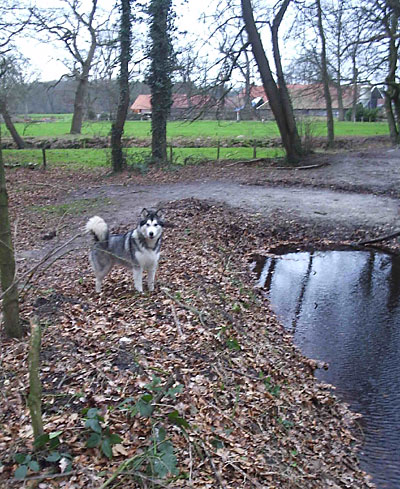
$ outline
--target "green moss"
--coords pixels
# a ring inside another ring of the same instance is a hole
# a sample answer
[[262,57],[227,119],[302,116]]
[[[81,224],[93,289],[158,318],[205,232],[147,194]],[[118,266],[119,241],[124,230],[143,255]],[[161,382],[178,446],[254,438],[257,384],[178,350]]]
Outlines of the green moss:
[[78,215],[85,214],[88,210],[92,211],[100,207],[105,204],[109,205],[112,204],[112,200],[104,198],[95,198],[91,199],[84,199],[73,201],[69,203],[65,203],[56,205],[36,206],[32,206],[32,210],[42,213],[49,214],[53,214],[58,216],[62,216],[66,214],[71,214]]

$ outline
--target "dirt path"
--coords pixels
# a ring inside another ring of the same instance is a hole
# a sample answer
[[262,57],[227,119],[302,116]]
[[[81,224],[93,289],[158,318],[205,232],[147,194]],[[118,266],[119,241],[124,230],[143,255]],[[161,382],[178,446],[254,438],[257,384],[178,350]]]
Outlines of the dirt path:
[[337,223],[343,226],[395,227],[399,219],[399,199],[371,194],[362,194],[324,189],[303,188],[297,187],[293,188],[280,186],[265,187],[220,181],[214,182],[199,182],[144,186],[133,185],[125,187],[113,185],[81,191],[69,197],[73,199],[82,198],[108,198],[113,203],[102,209],[103,217],[111,220],[116,224],[122,224],[131,221],[143,207],[154,207],[165,202],[191,198],[211,200],[268,217],[277,213],[284,214],[291,219],[312,220],[318,222],[328,221],[333,225]]
[[[329,235],[331,239],[340,241],[369,238],[392,233],[400,229],[400,149],[376,148],[359,151],[315,155],[303,164],[325,164],[317,168],[308,170],[288,169],[279,169],[269,166],[232,165],[232,162],[185,167],[176,172],[162,172],[152,171],[146,175],[124,174],[114,177],[82,175],[82,183],[77,190],[65,193],[57,198],[57,205],[87,199],[95,201],[95,205],[83,214],[69,215],[72,219],[67,228],[79,230],[90,215],[97,214],[106,219],[112,229],[134,226],[143,207],[156,207],[168,202],[170,207],[180,200],[193,198],[221,203],[252,214],[260,214],[260,218],[266,221],[266,226],[293,228],[305,225],[309,235],[319,239]],[[54,246],[54,241],[48,241],[33,249],[25,247],[21,254],[22,258],[37,259]],[[38,188],[42,190],[41,175],[28,174],[39,179]],[[41,234],[48,231],[46,222]],[[51,188],[56,188],[58,184],[54,181]],[[61,184],[68,188],[64,180]],[[81,242],[87,242],[86,236]]]
[[[99,208],[99,212],[114,225],[135,222],[135,217],[143,207],[153,207],[167,202],[190,198],[210,200],[255,213],[259,213],[266,218],[279,216],[287,220],[320,224],[332,228],[338,225],[345,228],[380,228],[389,232],[400,227],[400,149],[378,148],[379,149],[331,154],[315,155],[306,164],[325,163],[322,167],[310,170],[301,170],[252,167],[233,167],[229,164],[208,167],[186,167],[175,178],[176,182],[151,185],[136,184],[128,185],[112,184],[78,191],[69,195],[68,200],[99,198],[112,202]],[[152,179],[144,177],[142,181],[148,182]],[[174,174],[169,180],[174,182]]]

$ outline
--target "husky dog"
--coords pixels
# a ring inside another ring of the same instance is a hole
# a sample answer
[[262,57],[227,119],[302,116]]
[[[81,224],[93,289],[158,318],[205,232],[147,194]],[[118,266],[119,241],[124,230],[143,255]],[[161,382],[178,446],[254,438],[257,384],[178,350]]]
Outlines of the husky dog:
[[149,291],[154,291],[154,281],[160,253],[162,233],[164,224],[161,211],[148,210],[144,208],[141,213],[139,222],[136,228],[124,234],[110,234],[106,222],[100,217],[94,216],[86,223],[86,231],[92,233],[94,237],[94,244],[90,252],[89,257],[96,279],[96,292],[100,294],[102,281],[114,265],[118,264],[132,269],[135,289],[139,292],[143,292],[142,278],[143,270],[148,272],[148,287]]

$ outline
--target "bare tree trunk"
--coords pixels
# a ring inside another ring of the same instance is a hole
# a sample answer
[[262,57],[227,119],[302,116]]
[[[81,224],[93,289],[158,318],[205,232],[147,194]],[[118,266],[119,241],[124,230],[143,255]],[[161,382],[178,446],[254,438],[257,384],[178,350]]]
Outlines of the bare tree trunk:
[[353,84],[352,101],[351,119],[354,123],[356,120],[356,113],[358,97],[358,71],[356,65],[356,58],[355,51],[352,57],[353,69],[352,86]]
[[[241,0],[242,14],[249,41],[252,47],[253,54],[257,63],[264,89],[268,97],[271,109],[275,117],[286,153],[287,161],[291,164],[296,164],[300,161],[302,154],[301,142],[297,132],[293,113],[283,78],[279,81],[284,84],[278,88],[275,81],[258,32],[255,23],[252,6],[249,0]],[[279,50],[276,45],[274,50],[275,62],[279,56]],[[277,29],[274,37],[277,44]],[[279,70],[279,63],[276,69]],[[291,1],[287,0],[287,4]],[[276,25],[279,26],[279,21]]]
[[301,142],[297,129],[293,108],[287,87],[283,71],[279,46],[278,35],[278,31],[284,15],[291,0],[284,0],[280,10],[274,20],[272,26],[272,36],[273,52],[278,82],[278,88],[280,96],[280,99],[285,115],[289,132],[289,136],[295,146],[297,146],[299,153],[303,153]]
[[4,100],[0,100],[0,112],[4,120],[5,124],[13,139],[18,149],[24,149],[26,146],[24,141],[20,135],[18,133],[13,123],[10,115],[7,109],[7,106],[5,101]]
[[[70,132],[72,134],[79,134],[81,133],[84,114],[84,106],[89,80],[89,76],[98,42],[96,29],[93,26],[93,22],[97,7],[97,0],[92,0],[92,8],[89,16],[89,20],[84,22],[90,34],[90,46],[85,60],[82,57],[76,48],[75,51],[75,59],[79,61],[81,65],[81,73],[78,79],[78,87],[75,95],[74,108],[74,112]],[[77,13],[74,6],[74,11],[75,15],[79,15]]]
[[82,129],[82,125],[84,116],[84,104],[87,91],[88,82],[88,78],[82,75],[78,81],[78,86],[75,94],[74,105],[74,109],[71,126],[70,134],[80,134]]
[[332,103],[330,91],[329,86],[329,79],[327,67],[326,42],[322,19],[322,11],[321,4],[320,0],[316,0],[317,11],[318,21],[318,27],[321,43],[321,75],[323,86],[325,102],[326,103],[327,119],[328,147],[333,147],[334,143],[334,125],[332,107]]
[[122,137],[124,130],[124,126],[129,105],[129,72],[130,50],[131,37],[130,6],[130,0],[121,0],[121,15],[120,38],[120,65],[119,88],[119,102],[115,122],[113,122],[111,132],[112,164],[113,172],[121,172],[126,166],[126,162],[124,158],[122,146]]
[[342,87],[340,83],[340,80],[338,80],[337,88],[338,108],[338,120],[340,121],[344,121],[345,119],[345,114],[343,102],[343,92]]
[[389,40],[389,50],[388,54],[389,70],[385,80],[385,83],[387,87],[384,93],[385,110],[388,122],[391,142],[394,146],[400,143],[399,127],[400,122],[399,99],[399,86],[396,82],[397,60],[397,49],[395,33],[397,32],[398,22],[398,16],[393,12],[386,29]]
[[341,83],[342,81],[342,69],[341,71],[342,61],[341,51],[342,43],[343,19],[343,12],[344,4],[339,2],[339,9],[337,13],[336,42],[336,48],[335,50],[337,62],[337,77],[336,81],[337,85],[336,90],[337,90],[338,110],[338,121],[345,121],[345,113],[343,103],[343,91]]
[[397,145],[399,142],[399,135],[393,111],[392,104],[392,99],[387,89],[384,94],[384,102],[385,110],[389,128],[390,140],[393,145]]
[[0,272],[1,288],[3,292],[9,291],[4,296],[2,301],[3,317],[5,332],[8,337],[22,338],[22,329],[19,317],[19,312],[18,291],[17,286],[13,284],[15,280],[15,262],[11,236],[8,208],[8,196],[6,188],[5,175],[1,144],[1,137],[0,140]]

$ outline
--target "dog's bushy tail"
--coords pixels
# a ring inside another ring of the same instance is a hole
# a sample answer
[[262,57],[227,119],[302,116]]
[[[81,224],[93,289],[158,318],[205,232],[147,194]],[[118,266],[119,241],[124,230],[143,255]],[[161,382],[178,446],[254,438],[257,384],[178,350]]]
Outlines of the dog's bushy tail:
[[98,216],[93,216],[95,217],[90,218],[86,225],[86,232],[90,232],[94,234],[95,240],[102,242],[106,241],[108,237],[108,226],[106,222],[102,218]]

